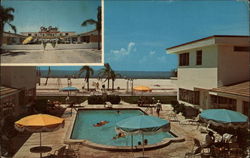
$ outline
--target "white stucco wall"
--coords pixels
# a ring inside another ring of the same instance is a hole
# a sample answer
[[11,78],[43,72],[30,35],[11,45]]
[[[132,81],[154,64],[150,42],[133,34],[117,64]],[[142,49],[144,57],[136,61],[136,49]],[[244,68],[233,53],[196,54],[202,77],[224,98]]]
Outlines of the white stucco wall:
[[[51,44],[49,44],[47,45],[45,50],[51,50],[51,49],[55,50],[60,49],[58,50],[63,49],[97,49],[98,47],[98,43],[91,42],[93,43],[74,44],[56,44],[55,48],[52,47]],[[44,50],[44,49],[42,44],[30,44],[28,45],[3,45],[2,48],[8,50]]]
[[18,89],[23,88],[29,89],[37,87],[36,86],[36,79],[37,81],[36,74],[36,67],[28,66],[2,66],[1,69],[1,84],[7,86]]
[[245,81],[250,79],[249,73],[250,71],[249,67],[250,63],[250,53],[248,52],[234,52],[233,47],[234,46],[223,45],[219,45],[218,48],[219,53],[218,58],[218,64],[219,62],[218,69],[218,77],[219,87],[221,86],[239,82]]
[[[218,66],[217,59],[217,47],[215,46],[208,46],[208,47],[192,49],[180,53],[189,52],[189,56],[190,62],[189,61],[189,66],[179,66],[178,71],[178,80],[177,84],[179,88],[189,89],[190,90],[194,90],[194,87],[199,88],[209,89],[217,87],[217,64]],[[202,50],[202,65],[196,65],[196,51],[199,51],[197,50]]]

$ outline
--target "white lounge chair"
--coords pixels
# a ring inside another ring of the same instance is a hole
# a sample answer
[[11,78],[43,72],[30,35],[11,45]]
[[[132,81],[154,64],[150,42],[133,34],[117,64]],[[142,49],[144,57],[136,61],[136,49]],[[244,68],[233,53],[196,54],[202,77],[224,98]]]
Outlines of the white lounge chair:
[[105,103],[104,107],[107,108],[112,108],[113,104],[110,102],[105,102]]

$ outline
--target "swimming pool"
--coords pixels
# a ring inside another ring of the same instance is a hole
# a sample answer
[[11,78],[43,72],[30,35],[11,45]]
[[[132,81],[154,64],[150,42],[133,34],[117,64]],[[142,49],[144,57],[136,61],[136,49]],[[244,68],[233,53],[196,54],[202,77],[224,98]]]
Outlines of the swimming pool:
[[[117,133],[115,129],[116,123],[126,118],[139,115],[143,115],[144,113],[140,110],[122,110],[120,109],[118,114],[117,110],[82,110],[78,111],[74,126],[71,135],[71,139],[77,139],[77,140],[81,139],[88,140],[94,143],[112,146],[131,146],[131,136],[127,136],[116,139],[112,139]],[[151,135],[145,135],[144,138],[148,140],[148,144],[153,144],[161,142],[163,139],[168,138],[174,138],[175,136],[168,132],[161,132]],[[141,135],[138,134],[133,136],[133,144],[136,145],[138,144],[136,143],[141,141]],[[106,121],[110,122],[100,127],[97,127],[93,126],[93,125],[101,121]]]

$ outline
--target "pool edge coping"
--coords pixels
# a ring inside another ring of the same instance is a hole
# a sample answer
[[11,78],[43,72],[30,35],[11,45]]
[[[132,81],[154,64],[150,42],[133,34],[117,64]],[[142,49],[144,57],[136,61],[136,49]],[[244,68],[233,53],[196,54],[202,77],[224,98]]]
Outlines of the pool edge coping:
[[[88,140],[80,139],[71,139],[71,137],[72,131],[74,126],[78,111],[77,112],[72,114],[72,117],[70,121],[74,123],[71,123],[66,133],[64,141],[65,144],[69,144],[69,145],[73,144],[77,144],[77,143],[82,145],[96,149],[110,151],[122,151],[126,152],[131,151],[140,151],[143,149],[142,145],[140,146],[134,146],[133,150],[131,147],[132,146],[115,146],[99,144],[92,142]],[[170,131],[170,133],[177,137],[171,138],[166,138],[162,140],[163,141],[157,143],[144,146],[144,150],[150,150],[157,149],[170,145],[171,143],[184,142],[186,138],[182,137],[181,137],[174,133]],[[114,109],[123,109],[140,110],[144,113],[148,115],[143,109],[136,107],[134,108],[111,108]],[[78,110],[107,110],[107,108],[82,108]]]

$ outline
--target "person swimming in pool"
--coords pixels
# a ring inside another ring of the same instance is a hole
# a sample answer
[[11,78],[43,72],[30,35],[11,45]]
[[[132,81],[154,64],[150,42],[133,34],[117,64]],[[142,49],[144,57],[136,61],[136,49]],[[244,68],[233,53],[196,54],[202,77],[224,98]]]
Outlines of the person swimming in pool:
[[101,121],[95,124],[92,125],[95,127],[100,127],[110,122],[108,121]]
[[126,136],[124,132],[119,132],[115,137],[114,135],[113,139],[117,139],[123,137],[125,137]]

